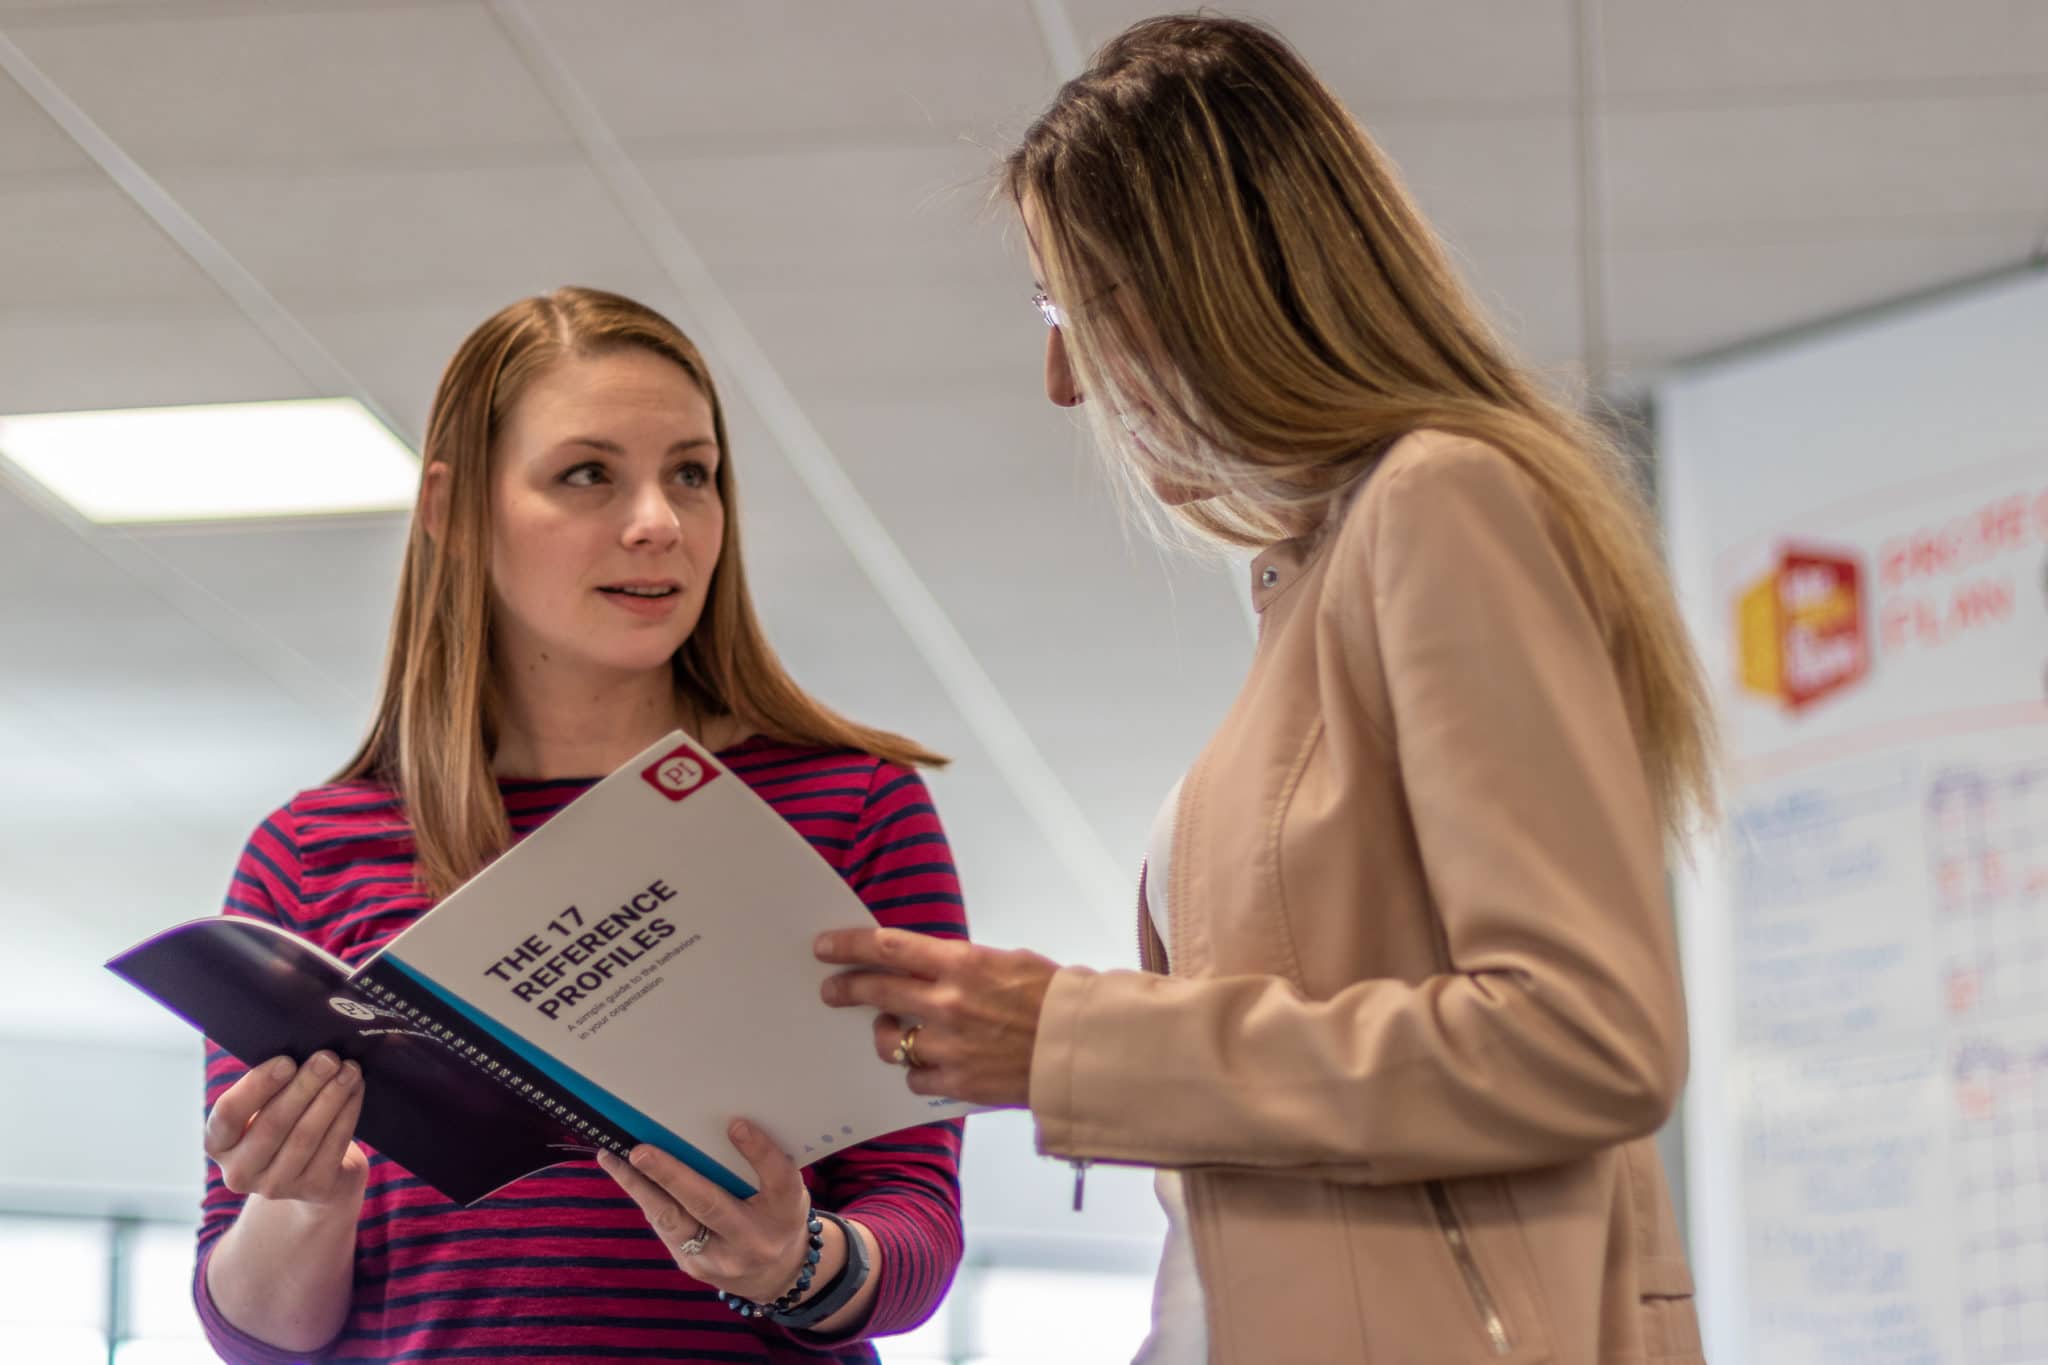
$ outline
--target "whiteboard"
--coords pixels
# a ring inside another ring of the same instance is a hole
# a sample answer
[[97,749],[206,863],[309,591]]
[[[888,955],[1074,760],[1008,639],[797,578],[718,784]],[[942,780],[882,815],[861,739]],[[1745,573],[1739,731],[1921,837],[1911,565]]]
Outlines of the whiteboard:
[[1656,391],[1662,508],[1676,589],[1711,680],[1729,757],[1721,823],[1677,879],[1695,1057],[1686,1131],[1690,1221],[1710,1360],[1768,1365],[1967,1365],[2048,1361],[2048,272],[2024,271],[1815,337],[1673,373]]

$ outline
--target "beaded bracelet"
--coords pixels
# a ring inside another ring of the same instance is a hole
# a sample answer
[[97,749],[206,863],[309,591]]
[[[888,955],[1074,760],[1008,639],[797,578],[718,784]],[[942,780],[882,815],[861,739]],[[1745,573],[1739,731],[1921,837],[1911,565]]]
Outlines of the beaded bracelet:
[[[743,1317],[768,1320],[787,1328],[808,1329],[837,1313],[858,1293],[868,1278],[870,1267],[866,1246],[842,1217],[830,1212],[813,1209],[806,1225],[811,1244],[804,1267],[800,1270],[795,1288],[769,1304],[758,1304],[720,1290],[718,1300]],[[822,1252],[822,1220],[829,1220],[839,1226],[846,1247],[846,1259],[838,1272],[808,1303],[796,1303],[811,1283]]]
[[823,1224],[814,1209],[806,1217],[807,1247],[805,1256],[793,1287],[767,1305],[719,1290],[717,1299],[743,1318],[765,1317],[772,1313],[786,1313],[794,1307],[813,1282],[816,1268],[822,1257],[823,1240],[822,1236]]

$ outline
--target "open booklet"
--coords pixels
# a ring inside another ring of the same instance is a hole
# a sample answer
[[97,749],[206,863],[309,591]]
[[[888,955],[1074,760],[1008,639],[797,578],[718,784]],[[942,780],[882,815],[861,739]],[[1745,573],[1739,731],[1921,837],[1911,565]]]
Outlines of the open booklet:
[[225,914],[176,925],[107,963],[247,1064],[328,1049],[363,1066],[365,1098],[356,1136],[464,1205],[546,1165],[650,1142],[741,1197],[752,1194],[751,1167],[724,1135],[732,1118],[754,1120],[801,1164],[881,1134],[972,1111],[965,1102],[915,1096],[872,1048],[872,1012],[824,1006],[818,988],[832,971],[809,951],[816,932],[875,923],[851,888],[777,812],[707,752],[677,732],[589,789],[355,969],[286,930],[253,918]]

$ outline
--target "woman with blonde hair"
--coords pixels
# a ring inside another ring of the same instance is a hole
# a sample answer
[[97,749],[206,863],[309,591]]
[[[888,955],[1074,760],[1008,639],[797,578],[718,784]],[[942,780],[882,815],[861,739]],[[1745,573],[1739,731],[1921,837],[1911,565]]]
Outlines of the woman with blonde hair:
[[1114,469],[1203,538],[1259,551],[1250,569],[1261,634],[1243,691],[1160,814],[1139,896],[1144,972],[1097,972],[1016,953],[861,929],[823,937],[830,1002],[878,1006],[877,1051],[906,1065],[912,1090],[1032,1110],[1042,1151],[1074,1161],[1156,1166],[1170,1224],[1143,1361],[1687,1363],[1701,1358],[1689,1274],[1652,1135],[1671,1113],[1686,1072],[1685,1012],[1663,876],[1664,839],[1710,800],[1711,726],[1701,683],[1626,468],[1593,427],[1540,392],[1483,324],[1383,156],[1293,51],[1264,26],[1204,16],[1151,19],[1111,40],[1030,129],[1004,169],[1039,274],[1049,398],[1085,408]]
[[[296,796],[255,831],[228,895],[227,912],[269,918],[356,964],[601,776],[679,726],[692,734],[797,828],[890,927],[961,940],[966,924],[945,838],[915,767],[941,761],[909,740],[849,722],[808,697],[783,670],[757,622],[744,577],[730,445],[717,393],[696,347],[664,317],[618,295],[569,287],[507,306],[461,343],[434,401],[381,699],[368,740],[334,781]],[[869,1337],[908,1330],[934,1309],[960,1260],[957,1120],[845,1149],[799,1172],[774,1142],[736,1115],[731,1140],[754,1165],[757,1194],[741,1201],[654,1147],[551,1167],[465,1209],[351,1140],[370,1077],[328,1053],[249,1069],[210,1047],[205,1145],[210,1161],[194,1291],[204,1329],[223,1358],[241,1362],[405,1359],[875,1361]]]

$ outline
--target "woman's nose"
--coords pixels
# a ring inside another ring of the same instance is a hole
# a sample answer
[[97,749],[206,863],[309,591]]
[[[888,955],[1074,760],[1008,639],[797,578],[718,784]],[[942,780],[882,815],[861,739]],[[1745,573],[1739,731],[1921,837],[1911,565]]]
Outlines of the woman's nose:
[[656,482],[651,481],[635,487],[630,497],[625,538],[627,544],[634,546],[647,545],[665,549],[680,539],[680,521],[664,489]]
[[1084,397],[1071,365],[1063,335],[1059,327],[1048,329],[1045,365],[1045,388],[1048,399],[1057,406],[1068,408],[1081,404]]

